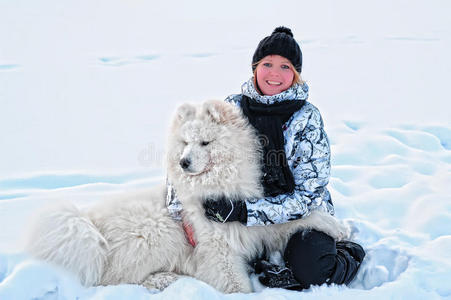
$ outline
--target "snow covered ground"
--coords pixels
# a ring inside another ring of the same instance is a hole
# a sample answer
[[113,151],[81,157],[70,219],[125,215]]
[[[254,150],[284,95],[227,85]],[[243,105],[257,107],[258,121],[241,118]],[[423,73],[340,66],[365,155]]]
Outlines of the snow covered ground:
[[[293,299],[301,296],[306,299],[439,299],[451,297],[451,121],[448,80],[451,76],[451,22],[448,16],[451,6],[448,1],[283,1],[202,1],[153,3],[142,1],[99,1],[83,2],[0,0],[0,299],[223,299]],[[338,217],[351,226],[354,239],[367,248],[367,256],[356,279],[350,287],[336,286],[314,287],[302,293],[259,287],[259,293],[223,295],[201,282],[189,277],[179,280],[163,292],[150,292],[140,286],[130,285],[84,288],[61,269],[30,259],[22,250],[22,239],[27,221],[35,211],[49,201],[71,201],[79,205],[88,205],[115,194],[151,186],[164,179],[163,157],[167,124],[176,105],[186,101],[196,102],[238,93],[240,85],[250,76],[250,60],[258,41],[279,25],[291,27],[303,50],[304,60],[302,76],[310,85],[310,101],[321,110],[332,145],[332,176],[330,186]]]

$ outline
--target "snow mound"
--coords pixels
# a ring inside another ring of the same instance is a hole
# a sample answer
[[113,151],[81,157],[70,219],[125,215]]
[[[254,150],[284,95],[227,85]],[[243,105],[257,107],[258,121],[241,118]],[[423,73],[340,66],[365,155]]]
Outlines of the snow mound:
[[[447,283],[451,278],[451,209],[449,177],[450,164],[442,159],[450,154],[442,141],[449,128],[434,126],[435,135],[428,131],[405,125],[395,128],[381,129],[366,125],[349,127],[354,122],[345,122],[340,126],[329,129],[330,134],[340,141],[332,146],[333,164],[330,188],[336,208],[336,213],[351,229],[353,239],[365,247],[367,255],[354,281],[348,286],[316,286],[302,293],[303,298],[321,298],[348,299],[352,297],[379,299],[390,297],[394,299],[437,299],[451,297],[451,286]],[[299,297],[298,292],[266,288],[256,285],[257,291],[252,294],[223,295],[204,283],[192,278],[182,278],[162,292],[145,290],[142,286],[130,285],[84,288],[72,277],[63,270],[39,261],[35,261],[17,251],[13,253],[3,253],[0,257],[0,299],[55,299],[59,298],[106,299],[171,299],[175,297],[183,299],[247,299],[281,297],[289,299]],[[104,184],[105,176],[71,176],[55,174],[49,177],[57,188],[36,192],[35,180],[29,180],[30,191],[23,187],[19,190],[13,181],[9,183],[16,192],[30,196],[0,201],[0,206],[11,216],[10,223],[5,218],[1,221],[3,228],[26,220],[33,211],[48,200],[71,201],[85,205],[100,197],[153,184],[155,180],[144,177],[116,175],[107,177],[125,179],[120,183]],[[59,189],[59,180],[68,186]],[[79,184],[80,178],[85,179],[88,184]],[[17,237],[21,235],[21,230],[16,230]],[[92,182],[96,178],[100,180],[98,184]],[[40,180],[47,177],[33,176]],[[19,183],[28,182],[19,178]],[[74,179],[73,185],[67,179]],[[10,235],[8,241],[14,240]],[[26,284],[29,288],[23,289]]]

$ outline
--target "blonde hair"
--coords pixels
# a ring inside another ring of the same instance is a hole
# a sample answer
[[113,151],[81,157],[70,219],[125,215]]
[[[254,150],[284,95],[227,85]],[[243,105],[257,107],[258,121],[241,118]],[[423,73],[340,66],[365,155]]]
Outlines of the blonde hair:
[[[294,75],[292,84],[289,86],[291,87],[295,84],[303,84],[305,83],[302,79],[300,74],[299,73],[294,67],[291,62],[288,62],[288,64],[291,70],[293,71]],[[254,79],[253,80],[254,86],[257,87],[257,85],[256,78],[257,78],[256,74],[257,66],[262,62],[264,58],[257,62],[252,64],[253,69],[254,67],[253,75]]]

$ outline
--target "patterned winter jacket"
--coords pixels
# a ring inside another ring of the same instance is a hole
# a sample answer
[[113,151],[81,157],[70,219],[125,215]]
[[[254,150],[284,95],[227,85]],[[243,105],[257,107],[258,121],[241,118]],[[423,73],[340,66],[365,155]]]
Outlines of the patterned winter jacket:
[[[287,222],[307,216],[312,210],[320,209],[334,215],[334,209],[329,192],[326,186],[329,180],[330,172],[330,148],[328,139],[323,127],[323,122],[319,110],[314,106],[306,101],[302,108],[293,114],[289,120],[284,124],[285,150],[288,164],[292,172],[295,183],[295,189],[293,193],[279,195],[275,197],[267,197],[259,199],[246,199],[248,214],[247,226],[264,225]],[[261,103],[271,104],[286,100],[308,100],[308,87],[306,83],[293,86],[280,94],[269,96],[260,95],[256,90],[253,83],[253,77],[242,85],[242,94],[231,95],[224,100],[239,106],[243,94]],[[169,211],[174,218],[179,219],[182,207],[171,184],[168,182],[167,205]]]

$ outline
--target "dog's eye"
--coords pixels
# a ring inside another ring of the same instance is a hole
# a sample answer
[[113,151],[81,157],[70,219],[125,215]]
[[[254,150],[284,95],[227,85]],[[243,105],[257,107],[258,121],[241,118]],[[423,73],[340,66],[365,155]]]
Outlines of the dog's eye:
[[202,141],[201,144],[202,146],[206,146],[211,142],[207,141]]
[[183,140],[181,141],[184,146],[186,146],[188,143],[185,141]]

